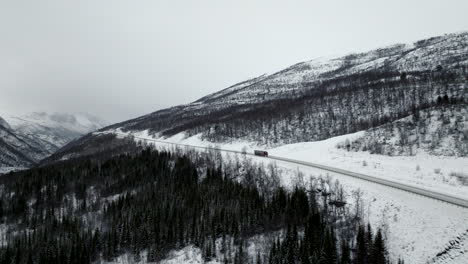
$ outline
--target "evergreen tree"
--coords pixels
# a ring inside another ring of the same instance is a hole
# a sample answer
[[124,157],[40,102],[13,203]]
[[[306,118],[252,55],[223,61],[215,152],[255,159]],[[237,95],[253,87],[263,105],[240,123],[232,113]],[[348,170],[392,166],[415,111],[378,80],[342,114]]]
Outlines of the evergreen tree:
[[343,239],[341,242],[341,255],[340,264],[351,264],[351,254],[349,245],[347,241]]
[[357,235],[356,240],[356,255],[354,263],[357,264],[368,264],[368,258],[369,250],[367,246],[368,244],[367,242],[365,229],[361,226],[359,226]]
[[379,228],[375,237],[369,260],[370,260],[370,263],[377,264],[385,264],[387,263],[386,254],[386,250],[383,238],[381,232]]

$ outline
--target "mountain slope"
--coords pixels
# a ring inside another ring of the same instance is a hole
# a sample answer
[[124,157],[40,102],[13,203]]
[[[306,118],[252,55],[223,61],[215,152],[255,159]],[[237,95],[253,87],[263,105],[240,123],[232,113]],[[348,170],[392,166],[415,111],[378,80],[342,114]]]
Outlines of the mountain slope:
[[29,166],[42,157],[42,153],[40,149],[32,144],[28,140],[17,135],[10,129],[0,125],[0,167],[25,167]]
[[10,125],[0,116],[0,126],[6,129],[11,129]]
[[106,123],[98,118],[85,114],[75,114],[77,115],[55,113],[51,114],[42,112],[18,116],[12,115],[4,115],[0,120],[0,148],[1,152],[0,159],[0,167],[28,167],[53,153],[60,148],[74,139],[87,133],[103,127]]
[[7,121],[16,133],[22,135],[39,144],[50,154],[54,152],[59,148],[74,139],[89,132],[94,131],[106,125],[106,122],[87,114],[73,114],[55,113],[50,114],[43,112],[35,113],[19,116],[6,116]]
[[[277,146],[296,142],[321,140],[383,125],[411,115],[416,112],[438,106],[442,98],[446,99],[448,105],[462,105],[468,102],[468,32],[441,36],[419,41],[412,44],[399,44],[362,53],[333,58],[322,58],[296,64],[274,74],[261,76],[232,86],[221,91],[204,97],[192,103],[161,110],[138,118],[104,128],[100,131],[111,131],[117,129],[125,131],[140,131],[147,130],[152,134],[168,136],[183,132],[189,135],[201,134],[203,139],[215,142],[227,142],[239,139],[256,142],[268,146]],[[57,157],[70,152],[73,146],[68,146],[56,155]],[[82,140],[75,144],[86,145],[86,140]]]
[[353,141],[343,142],[338,147],[356,151],[369,151],[376,154],[383,154],[392,156],[399,155],[415,155],[417,150],[421,150],[434,155],[459,156],[465,156],[468,152],[468,104],[440,106],[416,112],[409,116],[399,120],[385,124],[376,128],[369,129],[363,136]]

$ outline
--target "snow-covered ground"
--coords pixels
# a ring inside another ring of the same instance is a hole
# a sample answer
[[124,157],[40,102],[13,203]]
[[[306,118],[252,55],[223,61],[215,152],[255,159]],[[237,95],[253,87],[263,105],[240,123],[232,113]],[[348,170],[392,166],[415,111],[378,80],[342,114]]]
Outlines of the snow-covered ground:
[[[231,259],[234,258],[236,251],[238,247],[234,245],[232,238],[226,238],[225,245],[230,245],[231,252],[228,248],[226,254],[222,253],[223,242],[221,238],[216,240],[216,250],[215,257],[206,262],[203,258],[201,249],[193,245],[189,245],[183,248],[173,250],[168,253],[166,258],[158,262],[161,264],[220,264],[225,263],[225,254],[231,256]],[[245,241],[244,249],[250,260],[254,261],[251,263],[256,263],[257,258],[265,259],[268,255],[270,250],[270,246],[275,239],[282,234],[281,231],[265,234],[257,235],[250,238]],[[147,264],[147,251],[143,251],[140,255],[140,260],[135,262],[135,257],[131,254],[124,254],[118,257],[113,262],[107,262],[103,261],[100,263],[111,264]]]
[[[271,155],[326,165],[383,178],[390,180],[420,187],[433,191],[458,196],[468,200],[468,186],[463,185],[455,175],[468,175],[468,157],[434,156],[420,152],[415,156],[392,156],[376,155],[365,152],[348,151],[336,148],[336,145],[362,136],[364,131],[336,137],[321,141],[291,144],[267,150]],[[238,141],[225,144],[214,144],[210,142],[203,141],[199,135],[186,138],[182,132],[172,137],[155,139],[175,143],[199,146],[211,146],[223,149],[240,151],[244,149],[251,153],[256,149],[263,148],[253,143]],[[132,135],[143,138],[154,139],[146,130]]]
[[[289,173],[283,171],[284,183],[293,183],[290,177],[296,173],[298,169],[307,175],[316,175],[329,176],[341,183],[349,196],[353,190],[361,190],[365,204],[365,211],[368,221],[375,227],[382,227],[387,238],[389,253],[394,261],[399,257],[405,258],[407,263],[427,263],[447,248],[452,240],[457,240],[458,236],[465,236],[468,229],[468,209],[455,206],[399,190],[337,174],[324,172],[317,169],[278,162],[278,166],[289,169]],[[435,263],[468,263],[468,245],[462,245],[458,248],[450,251],[451,258]],[[351,196],[347,201],[352,203]]]
[[420,152],[415,156],[395,156],[375,155],[368,152],[349,152],[345,150],[336,148],[336,145],[350,139],[362,136],[363,132],[359,132],[353,134],[331,138],[323,141],[292,144],[269,150],[270,155],[286,157],[293,159],[313,162],[383,178],[390,180],[424,188],[429,190],[458,196],[468,200],[468,186],[464,186],[453,174],[464,174],[468,175],[468,157],[435,156]]
[[[382,227],[388,239],[388,247],[391,257],[395,260],[399,257],[403,257],[407,263],[468,263],[468,209],[455,206],[406,192],[353,178],[291,163],[275,161],[282,170],[282,181],[287,187],[292,185],[298,170],[309,176],[329,176],[340,181],[350,195],[352,191],[361,190],[366,206],[367,219],[375,227]],[[450,172],[468,172],[468,158],[463,158],[430,156],[421,154],[413,157],[390,157],[360,152],[349,152],[335,147],[339,142],[361,136],[361,132],[317,142],[308,142],[288,145],[268,150],[270,154],[278,156],[324,164],[401,182],[415,185],[432,190],[468,198],[468,187],[462,185],[449,176]],[[167,138],[155,138],[144,131],[132,134],[137,137],[162,140],[169,142],[199,146],[214,146],[212,143],[201,140],[200,135],[187,138],[182,134]],[[240,142],[233,142],[229,144],[221,144],[215,146],[224,149],[251,151],[260,147],[252,143]],[[255,161],[268,162],[272,161],[259,157],[252,157]],[[444,252],[448,252],[436,258],[437,254]],[[154,143],[161,146],[168,145],[163,143]]]

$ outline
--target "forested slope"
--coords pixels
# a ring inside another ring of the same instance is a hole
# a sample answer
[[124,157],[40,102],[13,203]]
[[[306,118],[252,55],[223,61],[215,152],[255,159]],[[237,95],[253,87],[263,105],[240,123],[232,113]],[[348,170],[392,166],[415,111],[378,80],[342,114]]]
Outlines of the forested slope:
[[467,156],[468,152],[468,104],[450,104],[448,98],[440,100],[438,105],[433,107],[417,111],[406,117],[366,131],[364,136],[353,141],[345,141],[338,145],[338,147],[354,151],[368,151],[376,154],[393,155],[416,155],[418,151],[422,150],[433,155],[460,156]]
[[164,258],[167,252],[190,244],[202,249],[204,260],[214,258],[216,241],[224,240],[224,263],[251,263],[255,258],[243,251],[243,241],[253,235],[286,230],[286,236],[279,236],[268,252],[263,252],[255,259],[256,263],[314,263],[319,260],[328,263],[350,263],[365,264],[370,259],[386,261],[385,242],[379,232],[374,239],[370,228],[364,229],[360,215],[348,214],[347,210],[331,209],[336,206],[342,208],[347,204],[343,199],[338,202],[339,193],[323,192],[316,186],[298,186],[289,192],[272,182],[276,175],[266,173],[260,168],[249,164],[243,177],[239,172],[240,167],[226,167],[218,155],[193,153],[188,155],[154,151],[147,149],[117,156],[101,156],[101,158],[72,160],[8,175],[1,177],[0,216],[3,240],[0,250],[0,263],[81,263],[92,263],[98,261],[111,261],[122,254],[130,254],[134,261],[154,262]]

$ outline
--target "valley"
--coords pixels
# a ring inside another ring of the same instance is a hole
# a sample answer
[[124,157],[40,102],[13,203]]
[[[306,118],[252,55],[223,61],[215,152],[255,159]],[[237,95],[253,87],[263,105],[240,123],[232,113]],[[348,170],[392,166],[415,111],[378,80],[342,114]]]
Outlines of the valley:
[[50,114],[43,112],[37,112],[21,115],[13,115],[0,112],[0,133],[2,133],[0,140],[0,173],[31,167],[36,164],[41,160],[49,156],[68,143],[88,133],[96,130],[106,125],[107,122],[88,114],[64,114],[56,113]]
[[[0,236],[2,240],[0,259],[4,263],[133,263],[338,263],[342,264],[407,263],[465,264],[468,260],[468,74],[468,31],[434,37],[406,44],[396,44],[363,52],[317,58],[292,65],[282,70],[243,81],[189,103],[171,107],[113,124],[91,115],[36,112],[22,115],[0,113]],[[257,149],[264,157],[253,155]]]

